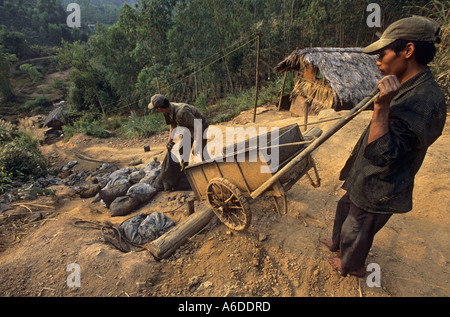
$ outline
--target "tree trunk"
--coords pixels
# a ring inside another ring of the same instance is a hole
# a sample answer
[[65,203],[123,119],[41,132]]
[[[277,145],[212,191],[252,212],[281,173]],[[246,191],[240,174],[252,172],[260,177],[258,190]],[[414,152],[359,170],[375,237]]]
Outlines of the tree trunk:
[[214,213],[208,204],[202,206],[194,213],[182,222],[166,233],[157,239],[145,245],[146,249],[154,256],[158,259],[165,259],[171,256],[176,250],[180,246],[189,238],[197,233],[206,226],[213,217]]

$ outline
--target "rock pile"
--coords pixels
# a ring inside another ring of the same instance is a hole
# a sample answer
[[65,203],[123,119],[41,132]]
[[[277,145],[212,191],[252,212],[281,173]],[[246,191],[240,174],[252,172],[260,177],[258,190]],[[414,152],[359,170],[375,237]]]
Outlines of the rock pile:
[[93,203],[101,203],[104,207],[109,208],[112,216],[123,216],[131,213],[147,202],[159,191],[164,189],[158,187],[155,181],[161,172],[161,164],[156,158],[144,167],[126,167],[122,168],[106,163],[95,169],[90,171],[81,169],[73,169],[79,163],[76,161],[69,162],[59,170],[57,175],[46,175],[30,182],[17,184],[8,189],[8,191],[1,193],[0,200],[2,203],[1,213],[10,208],[8,204],[17,201],[35,199],[39,196],[55,194],[53,190],[47,188],[54,185],[63,185],[73,187],[78,195],[82,198],[93,198]]
[[132,212],[153,197],[159,191],[153,185],[154,181],[159,174],[161,169],[160,163],[155,159],[144,167],[127,167],[118,169],[107,163],[103,164],[100,168],[88,175],[83,171],[76,171],[66,180],[65,184],[70,185],[76,185],[75,190],[82,198],[94,197],[93,202],[100,202],[104,207],[109,208],[111,212],[111,216],[123,216]]

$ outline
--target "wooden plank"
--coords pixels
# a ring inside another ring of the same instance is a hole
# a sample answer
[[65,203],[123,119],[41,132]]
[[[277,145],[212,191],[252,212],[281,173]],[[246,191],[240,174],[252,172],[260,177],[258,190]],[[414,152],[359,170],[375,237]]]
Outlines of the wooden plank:
[[194,213],[182,222],[160,237],[144,246],[156,259],[165,259],[171,256],[176,250],[179,247],[187,241],[187,239],[193,236],[206,226],[215,215],[209,205],[206,204],[202,206]]

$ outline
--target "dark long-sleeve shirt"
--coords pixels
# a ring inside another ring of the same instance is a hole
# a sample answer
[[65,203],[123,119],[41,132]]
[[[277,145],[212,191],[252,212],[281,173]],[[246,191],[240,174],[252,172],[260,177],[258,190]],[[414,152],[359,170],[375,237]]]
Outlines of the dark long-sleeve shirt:
[[423,162],[428,148],[442,133],[446,118],[446,105],[443,93],[432,77],[431,70],[427,68],[403,84],[398,93],[391,103],[389,117],[389,132],[368,145],[368,138],[370,126],[366,128],[341,172],[340,179],[345,181],[342,187],[349,193],[351,201],[360,208],[369,212],[380,213],[404,213],[412,210],[412,196],[415,176]]
[[190,105],[182,103],[171,103],[171,112],[167,114],[164,114],[166,124],[188,128],[191,133],[191,138],[194,138],[194,123],[195,119],[200,119],[202,123],[202,129],[204,130],[208,125],[207,119],[204,116],[198,109]]

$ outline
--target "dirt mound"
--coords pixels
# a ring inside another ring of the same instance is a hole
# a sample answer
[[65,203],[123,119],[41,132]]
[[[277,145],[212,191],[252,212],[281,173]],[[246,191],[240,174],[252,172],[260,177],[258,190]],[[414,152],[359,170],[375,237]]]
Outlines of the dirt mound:
[[[414,210],[404,215],[395,215],[376,237],[367,263],[377,263],[381,269],[381,287],[369,287],[365,278],[343,277],[332,269],[327,260],[331,253],[318,242],[319,237],[330,236],[337,201],[343,193],[338,174],[356,141],[370,119],[372,113],[366,112],[357,117],[313,153],[322,182],[321,188],[314,189],[304,177],[288,193],[289,209],[286,215],[279,216],[272,206],[270,197],[251,200],[249,205],[253,215],[251,227],[241,232],[232,231],[218,222],[211,224],[184,244],[169,259],[157,261],[147,252],[136,248],[126,254],[105,241],[105,233],[97,227],[90,229],[76,226],[76,221],[80,220],[103,224],[110,222],[115,226],[137,213],[163,212],[177,223],[188,217],[188,206],[179,198],[191,192],[160,192],[147,204],[129,216],[112,218],[107,209],[89,199],[81,199],[72,188],[61,185],[54,187],[56,194],[51,197],[41,197],[37,200],[18,203],[0,216],[0,296],[7,296],[204,296],[253,296],[257,297],[340,296],[450,296],[449,273],[449,215],[445,211],[449,209],[449,155],[450,133],[447,125],[443,135],[430,149],[417,178],[414,196]],[[77,134],[67,143],[58,142],[42,148],[56,168],[74,160],[79,162],[73,169],[95,169],[105,162],[125,166],[132,162],[145,165],[155,157],[163,158],[166,134],[143,140],[95,139]],[[303,118],[292,118],[288,112],[278,112],[270,109],[258,115],[256,125],[285,126],[295,122],[302,124]],[[66,269],[72,262],[78,265],[80,276],[80,287],[69,287],[67,280],[74,271]],[[331,126],[332,122],[318,125],[324,130]],[[150,153],[143,150],[144,145],[150,145]],[[40,217],[30,218],[39,211]],[[310,117],[310,123],[318,118]]]

